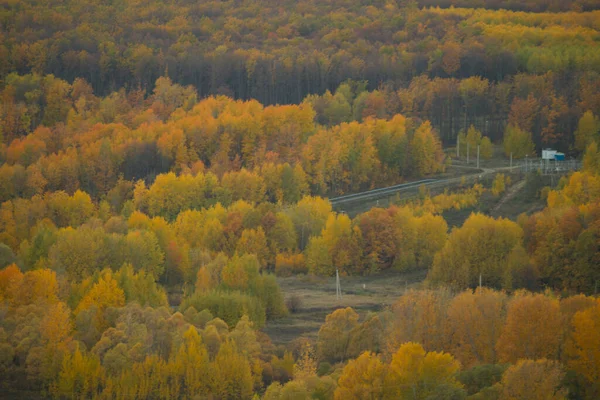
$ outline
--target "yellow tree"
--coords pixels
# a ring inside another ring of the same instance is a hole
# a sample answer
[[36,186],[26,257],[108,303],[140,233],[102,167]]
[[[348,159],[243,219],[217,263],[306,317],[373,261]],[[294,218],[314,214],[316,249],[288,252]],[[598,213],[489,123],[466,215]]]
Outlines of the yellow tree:
[[[467,133],[465,139],[465,148],[467,143],[470,147],[471,154],[476,154],[476,149],[478,144],[479,145],[481,141],[482,137],[481,132],[474,127],[474,125],[471,125],[467,131]],[[464,154],[466,154],[466,149],[465,149]],[[461,152],[462,154],[462,150],[461,148]]]
[[216,286],[207,267],[203,266],[199,268],[197,273],[197,277],[195,286],[197,291],[208,292]]
[[446,333],[447,309],[452,296],[449,290],[439,289],[441,290],[410,290],[402,296],[398,300],[392,307],[393,319],[388,331],[385,336],[387,341],[386,350],[389,354],[393,354],[402,343],[409,342],[421,343],[426,350],[442,350],[446,348],[449,337]]
[[496,174],[495,178],[492,184],[492,188],[491,191],[494,196],[498,196],[499,195],[505,191],[505,178],[504,174]]
[[349,349],[351,341],[351,333],[358,325],[358,314],[352,308],[348,307],[344,309],[340,308],[327,316],[325,322],[321,327],[318,333],[318,349],[322,358],[334,361],[342,361],[347,359]]
[[71,311],[65,303],[58,302],[50,306],[47,313],[40,323],[40,331],[45,354],[44,361],[43,375],[47,378],[52,378],[60,371],[60,367],[63,357],[67,351],[72,339],[73,324],[71,318]]
[[441,62],[442,68],[449,76],[453,76],[460,68],[461,62],[460,64],[461,51],[462,49],[460,45],[453,41],[448,41],[443,45],[442,49],[442,58]]
[[309,378],[313,377],[317,375],[317,369],[316,362],[313,349],[309,341],[307,340],[303,343],[299,357],[294,366],[294,379],[305,380]]
[[583,170],[600,176],[600,153],[598,147],[597,141],[592,141],[587,147],[583,159]]
[[491,159],[493,155],[493,146],[491,140],[486,136],[487,137],[483,137],[480,143],[480,155],[482,159]]
[[575,146],[579,151],[584,151],[588,145],[594,141],[598,141],[598,134],[600,131],[600,122],[597,116],[595,116],[592,112],[588,110],[583,115],[580,119],[578,123],[578,127],[575,133]]
[[500,383],[501,389],[499,400],[567,400],[567,391],[560,387],[563,378],[565,374],[561,365],[559,362],[545,359],[533,360],[524,359],[519,361],[505,372]]
[[523,158],[526,156],[531,156],[535,154],[535,147],[530,133],[523,130],[517,126],[509,125],[506,128],[504,135],[504,141],[503,145],[506,156],[510,156],[511,153],[514,158]]
[[22,279],[12,281],[12,285],[8,287],[9,296],[12,300],[14,306],[31,304],[36,302],[53,303],[58,300],[58,284],[55,272],[48,269],[39,269],[41,270],[29,271],[24,274]]
[[306,250],[306,266],[312,274],[328,276],[334,275],[335,271],[331,255],[329,252],[329,248],[326,241],[321,235],[317,237],[312,237]]
[[378,356],[370,352],[365,352],[356,359],[349,362],[344,368],[338,381],[338,385],[333,396],[337,400],[355,400],[370,399],[372,400],[383,399],[384,393],[384,384],[387,367]]
[[393,356],[385,381],[385,399],[413,399],[417,400],[437,397],[441,391],[462,391],[462,385],[457,381],[455,376],[460,370],[460,364],[449,354],[441,352],[426,352],[419,343],[409,342],[402,345]]
[[[352,223],[349,217],[344,214],[330,214],[326,223],[325,228],[322,232],[322,236],[332,260],[333,267],[340,269],[340,272],[346,272],[352,264],[354,264],[356,259],[355,254],[356,247],[352,241],[353,237]],[[322,274],[332,275],[335,271],[332,270],[328,272],[321,271]]]
[[304,250],[308,243],[310,237],[319,235],[325,226],[332,209],[332,207],[328,200],[318,197],[305,196],[291,209],[289,214],[296,229],[300,250]]
[[261,226],[256,229],[244,229],[237,244],[236,249],[239,255],[250,254],[255,254],[260,263],[261,267],[266,267],[269,256],[269,251],[267,246],[267,242],[264,231]]
[[423,215],[415,218],[416,234],[416,241],[414,247],[414,257],[417,268],[429,268],[432,264],[435,254],[444,247],[447,240],[448,225],[442,216],[426,213]]
[[506,219],[494,219],[481,214],[472,214],[465,222],[462,227],[454,229],[442,250],[436,254],[432,270],[430,272],[429,277],[432,281],[450,284],[460,288],[473,287],[477,286],[481,274],[484,285],[494,287],[503,287],[512,285],[512,271],[506,269],[511,253],[521,246],[522,230],[516,223]]
[[4,300],[8,296],[8,292],[9,288],[18,286],[19,282],[23,279],[23,274],[17,266],[16,264],[12,264],[0,270],[0,301]]
[[561,342],[561,349],[560,360],[566,365],[570,355],[569,353],[572,348],[570,348],[573,342],[574,327],[572,322],[574,315],[581,311],[584,311],[597,305],[597,301],[594,297],[581,294],[565,298],[560,300],[560,309],[563,322],[563,338]]
[[360,215],[355,221],[360,230],[362,242],[363,253],[374,260],[384,268],[392,264],[398,252],[396,235],[393,217],[392,213],[392,209],[386,210],[379,208],[374,208],[369,211]]
[[558,300],[549,297],[543,294],[534,294],[523,292],[516,294],[508,306],[506,322],[496,346],[497,351],[500,362],[515,362],[520,359],[531,359],[548,358],[553,359],[557,357],[562,333],[562,319],[560,313]]
[[65,271],[71,280],[81,280],[93,274],[98,266],[100,258],[102,254],[102,247],[104,240],[104,232],[100,229],[81,228],[77,229],[68,227],[58,231],[56,240],[50,249],[48,255],[50,268],[60,272]]
[[211,366],[213,372],[211,384],[212,393],[218,398],[223,399],[251,399],[253,390],[253,382],[250,365],[245,356],[238,353],[235,345],[232,341],[228,341],[222,344],[216,357]]
[[207,395],[210,390],[210,377],[211,371],[209,367],[209,359],[207,351],[195,327],[191,325],[184,334],[184,340],[173,360],[174,367],[178,373],[181,381],[182,392],[189,398],[201,395]]
[[485,288],[479,288],[474,292],[468,290],[457,295],[450,303],[448,310],[448,324],[451,352],[466,368],[476,364],[496,364],[495,344],[500,336],[504,324],[506,301],[506,294]]
[[236,253],[227,263],[223,268],[221,274],[221,279],[223,284],[232,289],[244,290],[254,283],[259,273],[260,265],[257,258],[254,254],[246,254],[240,257]]
[[251,370],[254,382],[254,387],[258,389],[262,388],[262,373],[263,369],[261,359],[260,361],[261,350],[261,346],[257,339],[257,332],[253,329],[253,324],[245,314],[238,322],[233,330],[229,335],[229,339],[235,343],[238,353],[244,355],[251,367]]
[[167,364],[164,359],[157,355],[153,354],[148,356],[141,362],[134,363],[132,367],[123,371],[119,376],[114,377],[110,377],[106,380],[104,389],[102,393],[103,398],[115,398],[119,399],[138,398],[148,398],[154,396],[159,399],[166,399],[180,396],[181,383],[176,374],[180,372],[174,367],[174,363]]
[[62,398],[67,397],[73,399],[85,399],[96,398],[99,396],[105,373],[98,359],[95,355],[81,352],[78,345],[74,353],[68,355],[64,358],[57,382],[53,386],[51,390],[56,397]]
[[256,173],[243,168],[239,171],[231,172],[226,172],[223,177],[221,183],[224,190],[230,193],[232,201],[241,199],[253,203],[258,203],[262,202],[265,196],[266,188],[263,178]]
[[582,311],[577,312],[572,319],[573,334],[567,344],[568,366],[584,376],[591,382],[597,384],[600,380],[600,340],[598,334],[600,330],[600,300],[596,300],[597,302],[595,306]]
[[82,298],[74,312],[76,315],[85,310],[95,307],[96,311],[95,323],[98,331],[102,332],[106,326],[106,322],[104,316],[104,311],[110,307],[121,307],[125,305],[125,296],[123,290],[118,286],[117,282],[112,276],[112,272],[106,272],[100,278],[91,288],[89,292]]
[[411,149],[410,147],[411,161],[415,174],[419,176],[432,174],[443,169],[442,162],[444,158],[444,154],[439,139],[435,133],[429,121],[426,121],[417,129],[411,141]]

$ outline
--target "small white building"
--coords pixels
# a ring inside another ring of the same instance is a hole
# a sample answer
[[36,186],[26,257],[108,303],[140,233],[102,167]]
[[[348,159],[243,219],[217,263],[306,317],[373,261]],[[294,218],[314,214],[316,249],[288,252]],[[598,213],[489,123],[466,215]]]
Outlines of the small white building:
[[557,151],[552,149],[543,149],[542,152],[542,159],[545,160],[554,160],[557,153]]

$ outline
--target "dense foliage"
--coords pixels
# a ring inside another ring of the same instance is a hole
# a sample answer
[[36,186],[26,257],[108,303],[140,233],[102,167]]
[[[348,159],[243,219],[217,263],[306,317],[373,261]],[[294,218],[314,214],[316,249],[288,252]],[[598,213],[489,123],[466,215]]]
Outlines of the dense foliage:
[[[87,80],[98,95],[105,96],[122,88],[151,93],[159,76],[167,76],[180,85],[193,85],[200,96],[223,94],[242,99],[255,99],[264,104],[300,103],[309,95],[333,92],[347,79],[364,82],[370,90],[381,89],[373,95],[357,97],[354,116],[396,114],[430,120],[446,142],[453,142],[459,131],[473,124],[497,141],[502,137],[508,115],[526,131],[533,130],[537,146],[561,144],[566,151],[579,116],[588,110],[598,110],[600,59],[598,48],[599,11],[577,12],[597,8],[597,1],[559,1],[503,2],[503,8],[532,11],[572,9],[567,13],[530,13],[501,10],[418,8],[414,2],[366,1],[209,1],[198,3],[175,1],[84,3],[69,1],[27,2],[5,1],[0,16],[0,81],[4,87],[20,80],[14,74],[51,74],[72,84],[77,78]],[[35,127],[42,119],[45,125],[64,119],[68,108],[51,100],[69,91],[65,84],[47,82],[48,88],[36,88],[39,84],[28,83],[28,88],[5,91],[3,99],[21,103],[26,93],[36,89],[27,96],[30,123]],[[455,5],[498,8],[496,2],[459,1]],[[52,102],[54,115],[42,118],[38,109]],[[335,99],[335,107],[348,107],[342,103],[355,101],[346,90],[344,99]],[[340,110],[342,119],[352,115]]]
[[[431,0],[138,1],[80,2],[72,0],[30,1],[0,0],[0,393],[22,397],[129,399],[137,398],[286,399],[592,399],[600,397],[600,305],[596,296],[600,279],[600,14],[598,0],[553,1]],[[477,182],[432,197],[423,186],[416,198],[355,215],[335,212],[326,198],[443,173],[451,162],[442,145],[457,145],[461,155],[478,147],[483,159],[491,159],[501,142],[506,158],[532,157],[541,147],[552,146],[583,159],[583,169],[563,178],[552,188],[533,188],[548,204],[512,220],[473,213],[458,227],[444,217],[448,211],[469,213],[483,197],[496,198],[513,189],[510,175],[498,172],[490,185]],[[398,290],[398,300],[374,314],[348,307],[331,310],[314,336],[276,347],[261,329],[302,309],[302,298],[281,291],[279,277],[308,274],[307,281],[336,275],[407,274],[426,277],[421,290]]]

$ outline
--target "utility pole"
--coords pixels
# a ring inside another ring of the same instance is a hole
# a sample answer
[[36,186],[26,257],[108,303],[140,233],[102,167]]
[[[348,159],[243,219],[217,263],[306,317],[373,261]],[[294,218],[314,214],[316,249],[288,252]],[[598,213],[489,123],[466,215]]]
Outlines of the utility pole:
[[342,297],[341,285],[340,283],[339,272],[337,268],[336,271],[336,299],[341,301]]
[[512,171],[512,164],[513,154],[511,151],[510,156],[510,167]]
[[469,154],[470,146],[469,142],[467,142],[467,164],[469,164]]
[[477,168],[479,168],[480,164],[479,165],[480,157],[480,145],[478,145],[477,148]]
[[480,272],[479,279],[479,287],[481,290],[482,286],[482,275]]

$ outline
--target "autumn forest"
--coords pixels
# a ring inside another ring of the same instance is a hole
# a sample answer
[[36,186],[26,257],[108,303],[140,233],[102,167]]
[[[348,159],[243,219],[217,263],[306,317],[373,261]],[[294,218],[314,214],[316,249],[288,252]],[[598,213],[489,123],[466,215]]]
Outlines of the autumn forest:
[[[0,0],[0,398],[109,399],[250,399],[571,400],[600,398],[600,4],[598,0],[298,0],[148,1]],[[343,208],[342,197],[410,182],[426,182],[415,188]],[[568,161],[539,162],[545,148],[557,149]],[[335,294],[336,274],[342,282],[344,296]]]

